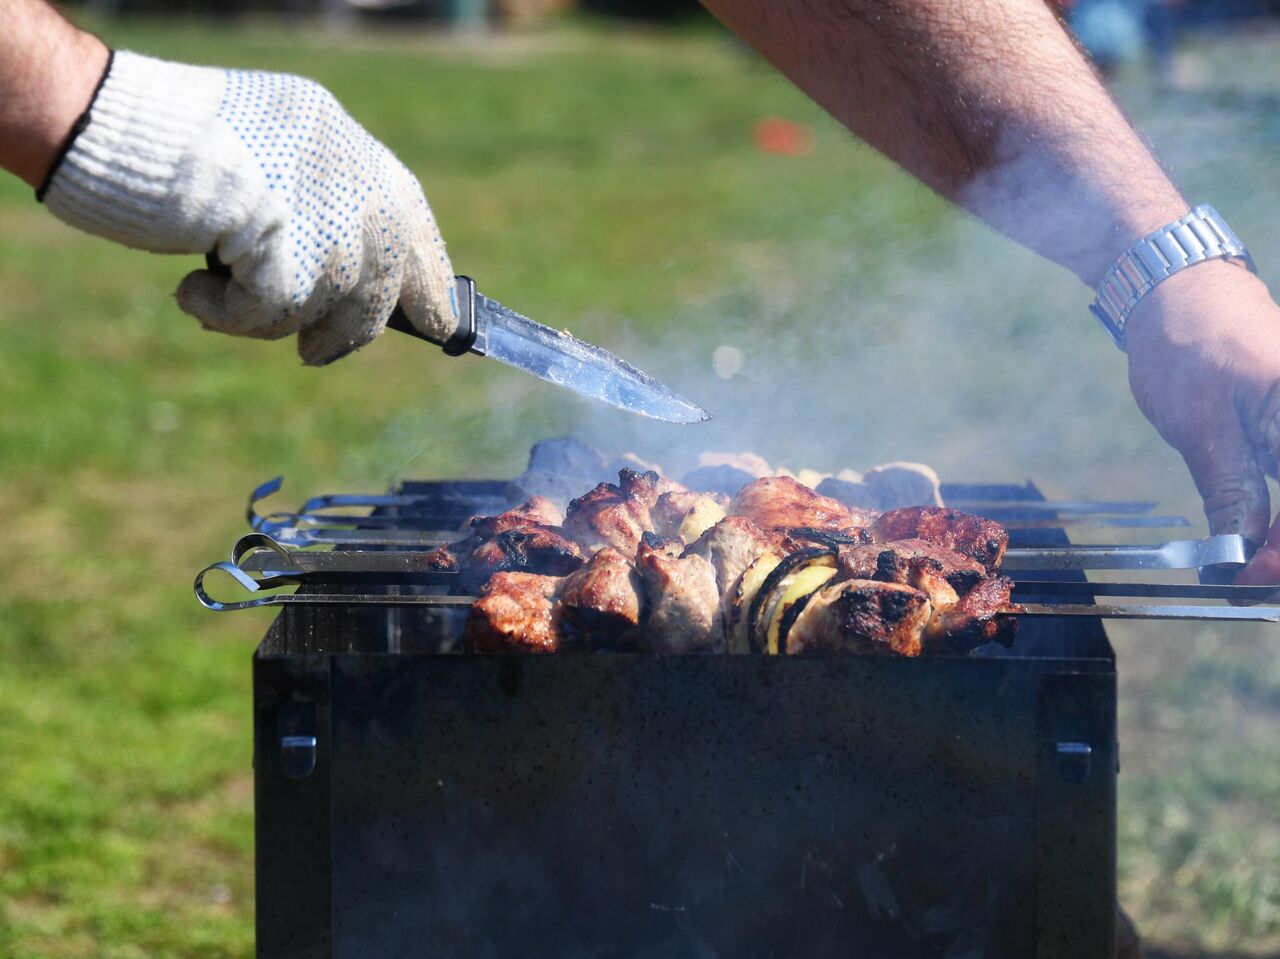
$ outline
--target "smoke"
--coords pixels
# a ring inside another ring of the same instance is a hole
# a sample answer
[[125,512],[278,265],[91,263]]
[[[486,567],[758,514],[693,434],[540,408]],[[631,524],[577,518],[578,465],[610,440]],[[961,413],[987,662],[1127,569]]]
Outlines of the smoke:
[[[728,280],[710,292],[672,280],[661,259],[633,264],[658,287],[673,286],[682,292],[677,305],[631,315],[558,316],[554,322],[621,355],[711,411],[713,421],[688,427],[657,423],[565,394],[526,376],[473,361],[466,388],[482,391],[482,399],[448,410],[449,436],[444,439],[436,411],[407,413],[374,443],[369,458],[389,481],[409,475],[515,475],[532,443],[547,436],[573,435],[613,456],[629,451],[679,477],[708,450],[752,450],[776,466],[832,472],[901,458],[928,462],[950,481],[1019,481],[1031,476],[1053,494],[1162,499],[1198,522],[1199,504],[1180,460],[1147,425],[1128,393],[1125,361],[1087,311],[1093,294],[1070,273],[1037,257],[920,188],[865,147],[828,132],[819,137],[818,151],[847,151],[851,176],[847,181],[814,180],[806,158],[770,157],[787,189],[773,190],[768,201],[737,209],[737,229],[717,254]],[[1263,270],[1280,255],[1273,226],[1280,204],[1271,158],[1280,135],[1276,90],[1256,85],[1268,72],[1250,70],[1247,41],[1238,71],[1214,61],[1202,86],[1173,90],[1145,74],[1120,79],[1118,94],[1192,203],[1212,202],[1250,244]],[[1229,57],[1236,58],[1242,42],[1233,37]]]

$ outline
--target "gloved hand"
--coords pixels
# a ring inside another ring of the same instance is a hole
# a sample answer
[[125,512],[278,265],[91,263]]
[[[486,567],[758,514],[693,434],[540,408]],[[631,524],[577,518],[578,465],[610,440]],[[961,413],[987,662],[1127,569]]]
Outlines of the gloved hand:
[[1270,515],[1266,474],[1275,475],[1280,454],[1280,310],[1258,277],[1229,262],[1202,263],[1161,283],[1135,308],[1126,329],[1131,387],[1140,407],[1162,436],[1181,453],[1201,494],[1211,533],[1240,533],[1262,546],[1236,582],[1246,584],[1280,583],[1280,519],[1268,530]]
[[416,179],[386,148],[356,123],[327,90],[312,81],[289,75],[188,66],[117,51],[83,128],[47,183],[42,196],[52,212],[71,225],[133,247],[154,252],[203,254],[214,249],[234,275],[228,280],[203,270],[191,273],[178,286],[178,304],[212,330],[270,340],[298,332],[298,352],[307,364],[325,364],[376,338],[399,299],[414,325],[439,342],[455,331],[458,315],[452,269],[428,203]]

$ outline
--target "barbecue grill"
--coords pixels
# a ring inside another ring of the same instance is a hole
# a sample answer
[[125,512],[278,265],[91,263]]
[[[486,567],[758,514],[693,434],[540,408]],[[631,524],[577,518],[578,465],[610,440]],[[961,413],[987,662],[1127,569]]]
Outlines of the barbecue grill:
[[[1114,653],[1097,616],[1026,616],[1011,650],[992,644],[969,655],[919,658],[694,656],[612,653],[550,656],[456,655],[467,610],[447,597],[447,577],[416,571],[402,558],[457,529],[467,517],[508,507],[502,482],[405,482],[385,497],[319,497],[292,514],[259,515],[252,504],[279,489],[278,481],[256,491],[249,511],[257,532],[221,568],[253,588],[300,581],[254,655],[257,942],[261,959],[386,956],[549,957],[1077,957],[1111,955],[1115,936],[1116,696]],[[1181,518],[1152,516],[1150,504],[1112,504],[1101,521],[1083,504],[1048,504],[1033,485],[946,485],[947,502],[972,504],[1011,527],[1011,547],[1062,547],[1069,524],[1185,526]],[[1021,601],[1051,602],[1085,581],[1079,572],[1019,572]],[[308,553],[307,575],[286,576],[289,542],[337,544],[334,551]]]

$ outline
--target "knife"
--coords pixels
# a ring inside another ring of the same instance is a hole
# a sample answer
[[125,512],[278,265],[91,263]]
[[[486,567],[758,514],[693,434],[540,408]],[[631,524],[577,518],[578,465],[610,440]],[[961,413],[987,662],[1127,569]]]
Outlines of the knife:
[[[450,338],[441,344],[416,329],[399,304],[390,316],[387,327],[441,347],[448,356],[459,356],[470,353],[495,359],[559,386],[625,410],[668,422],[686,424],[710,420],[710,414],[657,380],[608,351],[585,342],[562,330],[557,331],[532,320],[479,293],[472,278],[460,275],[455,277],[460,324]],[[206,255],[207,268],[218,276],[231,277],[231,270],[212,252]]]

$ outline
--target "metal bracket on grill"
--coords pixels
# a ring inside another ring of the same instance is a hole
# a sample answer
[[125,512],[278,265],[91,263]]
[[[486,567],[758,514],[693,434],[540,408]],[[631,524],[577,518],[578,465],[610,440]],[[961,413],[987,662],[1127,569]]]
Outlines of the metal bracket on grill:
[[[358,543],[362,545],[412,544],[426,546],[439,545],[461,536],[460,530],[436,529],[437,524],[414,515],[413,511],[428,503],[437,503],[440,498],[398,493],[376,494],[328,494],[310,498],[295,512],[282,511],[265,514],[258,513],[258,505],[281,489],[284,481],[281,475],[256,487],[249,496],[246,515],[250,528],[299,545]],[[327,510],[352,508],[395,511],[394,513],[336,514]],[[473,507],[488,506],[499,512],[508,505],[505,501],[488,503],[467,503]],[[389,530],[366,535],[362,530]]]
[[290,551],[267,535],[258,533],[245,535],[234,545],[231,561],[211,564],[196,574],[194,592],[199,602],[212,611],[229,611],[283,605],[308,606],[414,606],[465,607],[474,602],[475,597],[388,593],[361,593],[338,591],[264,595],[247,600],[225,602],[215,599],[205,587],[205,579],[216,570],[226,574],[249,593],[295,586],[326,585],[344,587],[367,585],[383,588],[418,587],[452,583],[457,574],[411,568],[414,561],[420,562],[423,554],[343,552],[299,553]]

